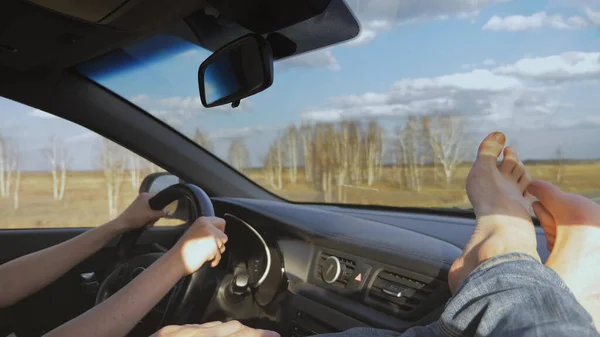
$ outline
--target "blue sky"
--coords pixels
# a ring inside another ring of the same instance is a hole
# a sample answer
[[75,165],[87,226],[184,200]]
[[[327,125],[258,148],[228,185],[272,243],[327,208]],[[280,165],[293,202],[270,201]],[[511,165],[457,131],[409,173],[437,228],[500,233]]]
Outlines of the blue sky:
[[[361,34],[354,40],[276,63],[275,84],[266,91],[246,100],[236,109],[225,107],[205,110],[200,104],[196,79],[197,67],[209,54],[197,47],[184,48],[161,60],[149,60],[141,67],[123,73],[97,78],[102,84],[190,136],[197,127],[211,138],[217,155],[226,158],[228,148],[233,138],[242,137],[250,149],[253,165],[258,165],[270,142],[280,135],[285,125],[347,119],[379,119],[390,133],[410,115],[422,115],[436,111],[458,113],[468,120],[474,134],[479,135],[496,130],[504,131],[524,158],[552,158],[559,146],[569,158],[600,158],[600,39],[600,4],[595,0],[444,0],[347,0],[361,24]],[[92,149],[98,149],[98,139],[85,129],[26,107],[0,99],[1,133],[24,149],[24,165],[29,169],[44,169],[45,162],[40,150],[51,136],[59,135],[70,147],[71,166],[75,169],[89,169],[98,165]],[[140,46],[127,50],[139,58]]]

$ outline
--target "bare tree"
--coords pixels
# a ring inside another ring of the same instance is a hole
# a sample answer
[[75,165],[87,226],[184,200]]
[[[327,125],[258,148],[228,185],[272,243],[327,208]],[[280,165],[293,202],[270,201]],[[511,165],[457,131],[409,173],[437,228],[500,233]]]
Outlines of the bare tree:
[[66,172],[67,170],[67,164],[68,154],[66,144],[57,136],[50,137],[50,144],[48,148],[42,150],[50,165],[52,180],[53,198],[56,200],[61,200],[64,198],[67,176]]
[[7,139],[0,137],[0,195],[3,199],[9,197],[14,192],[12,183],[16,183],[14,174],[16,173],[20,180],[20,169],[17,145],[13,142],[7,140]]
[[313,152],[311,147],[312,145],[313,131],[312,126],[307,124],[303,124],[300,129],[300,133],[302,140],[302,144],[304,160],[304,164],[305,182],[309,184],[312,183],[313,179],[312,168],[313,162],[312,158]]
[[129,171],[130,181],[131,187],[134,192],[139,190],[141,184],[141,180],[143,168],[143,159],[135,153],[128,151],[127,156],[127,166],[128,164],[127,170]]
[[340,129],[338,134],[331,135],[334,148],[334,155],[333,159],[335,167],[336,183],[338,191],[337,198],[337,202],[345,202],[346,200],[345,189],[344,188],[350,175],[351,161],[353,154],[351,151],[351,122],[343,121],[340,125]]
[[291,183],[295,184],[297,180],[298,164],[298,130],[295,125],[290,125],[286,130],[283,137],[283,143],[285,156],[285,160],[288,171],[288,176]]
[[408,189],[416,191],[421,191],[422,187],[422,160],[420,160],[420,145],[419,141],[420,137],[420,123],[416,117],[410,116],[403,127],[397,127],[395,131],[395,140],[393,146],[393,157],[396,161],[397,171],[404,173],[403,185]]
[[559,146],[556,150],[555,155],[555,180],[556,184],[560,184],[563,182],[565,170],[565,162],[562,150],[563,149]]
[[362,130],[360,124],[356,121],[351,121],[347,123],[347,135],[346,139],[347,145],[347,150],[350,154],[349,159],[349,179],[352,184],[361,184],[363,176],[363,171],[362,166],[364,153],[361,150],[361,145]]
[[9,161],[8,155],[9,157],[8,152],[9,146],[4,138],[0,137],[0,196],[5,199],[8,195],[7,186],[8,182],[7,181],[7,168],[11,165],[7,162]]
[[280,190],[283,188],[283,181],[282,177],[283,173],[283,149],[282,140],[278,137],[274,142],[269,149],[264,161],[264,170],[265,178],[269,181],[273,188]]
[[123,148],[107,139],[103,138],[101,146],[101,160],[103,167],[105,182],[107,187],[108,205],[108,213],[111,218],[117,217],[119,200],[122,184],[126,169],[126,162]]
[[16,173],[13,191],[12,190],[13,200],[13,207],[16,211],[19,207],[19,196],[20,188],[21,174],[21,170],[20,159],[18,155],[15,155],[15,167]]
[[454,116],[437,114],[433,116],[429,125],[429,143],[433,152],[434,160],[440,167],[443,171],[446,186],[451,184],[457,168],[464,160],[467,153],[468,137],[468,129],[465,119],[459,116]]
[[335,178],[336,170],[336,150],[335,146],[336,140],[336,132],[332,124],[319,123],[315,125],[313,132],[312,150],[313,166],[312,170],[313,174],[313,184],[316,189],[323,192],[323,198],[324,202],[333,202],[333,182]]
[[14,209],[19,209],[19,197],[21,174],[21,166],[18,147],[16,143],[7,140],[7,139],[0,137],[0,195],[3,199],[12,196]]
[[376,121],[372,120],[368,125],[364,141],[364,146],[365,160],[367,175],[367,183],[370,187],[379,177],[383,161],[383,130]]
[[197,144],[205,149],[210,152],[213,152],[213,145],[209,137],[204,134],[197,128],[195,131],[193,138],[194,142],[198,143]]
[[250,158],[248,149],[244,142],[242,138],[238,138],[233,140],[229,148],[228,153],[228,160],[231,165],[237,170],[241,172],[250,165]]

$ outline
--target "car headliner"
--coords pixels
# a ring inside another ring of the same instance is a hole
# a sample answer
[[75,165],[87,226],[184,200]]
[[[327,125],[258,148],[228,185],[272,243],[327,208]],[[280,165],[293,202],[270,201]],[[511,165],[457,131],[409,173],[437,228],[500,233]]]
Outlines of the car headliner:
[[[201,45],[195,33],[183,19],[203,8],[205,2],[194,0],[145,0],[106,25],[85,22],[61,15],[27,2],[16,0],[0,1],[0,76],[0,96],[19,102],[55,115],[83,126],[133,151],[187,181],[204,188],[211,197],[220,196],[282,200],[239,173],[221,160],[203,149],[165,124],[118,96],[77,73],[73,66],[161,32],[176,35]],[[346,24],[346,31],[340,25],[341,34],[322,34],[332,29],[320,29],[305,36],[315,36],[318,43],[299,45],[297,52],[310,50],[307,46],[317,47],[354,37],[358,32],[358,25],[342,0],[333,0],[328,9],[345,10],[340,22]],[[213,49],[236,37],[230,32],[223,32],[221,41],[212,39]],[[319,27],[316,23],[308,28]]]

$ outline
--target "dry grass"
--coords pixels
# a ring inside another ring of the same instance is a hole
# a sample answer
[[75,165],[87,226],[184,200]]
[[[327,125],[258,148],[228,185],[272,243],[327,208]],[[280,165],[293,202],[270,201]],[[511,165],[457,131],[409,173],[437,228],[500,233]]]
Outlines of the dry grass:
[[[419,192],[404,189],[394,180],[391,168],[383,168],[380,181],[372,186],[365,185],[349,187],[344,187],[345,203],[415,207],[450,207],[454,206],[463,207],[469,206],[469,202],[464,189],[466,178],[471,166],[466,164],[458,169],[452,183],[447,186],[433,178],[433,168],[425,168],[423,173],[424,181],[423,189]],[[568,192],[579,193],[592,198],[600,197],[600,163],[570,164],[565,166],[563,179],[559,186]],[[309,185],[302,183],[295,184],[285,183],[282,190],[277,190],[268,184],[260,171],[250,171],[246,172],[251,178],[275,193],[293,201],[310,201],[321,202],[325,199],[323,193],[315,190]],[[557,167],[549,164],[526,165],[534,179],[546,180],[555,183]],[[304,182],[304,175],[300,171],[298,182]]]
[[[18,210],[13,209],[12,199],[0,199],[0,228],[50,228],[73,227],[94,227],[109,220],[106,188],[102,172],[70,172],[64,200],[56,201],[52,199],[51,180],[49,173],[25,173],[22,177],[20,197],[20,206]],[[464,183],[469,167],[465,166],[459,169],[453,183],[449,187],[438,184],[432,179],[432,169],[425,169],[424,175],[426,184],[421,192],[404,190],[393,182],[391,169],[383,168],[381,181],[373,186],[344,187],[345,202],[356,204],[374,204],[396,206],[434,207],[467,206],[468,202],[464,189]],[[588,164],[570,164],[566,166],[564,178],[560,186],[567,191],[580,193],[589,197],[600,197],[600,163]],[[285,178],[283,190],[275,190],[267,184],[261,172],[251,170],[246,173],[254,180],[286,198],[296,201],[319,202],[323,200],[323,194],[305,183],[291,184]],[[534,178],[553,181],[555,177],[556,167],[549,165],[529,165],[528,169]],[[122,188],[119,204],[119,210],[123,210],[135,197],[138,191],[126,182]],[[163,220],[158,225],[171,225],[173,221]],[[303,183],[304,175],[300,171],[298,181]]]

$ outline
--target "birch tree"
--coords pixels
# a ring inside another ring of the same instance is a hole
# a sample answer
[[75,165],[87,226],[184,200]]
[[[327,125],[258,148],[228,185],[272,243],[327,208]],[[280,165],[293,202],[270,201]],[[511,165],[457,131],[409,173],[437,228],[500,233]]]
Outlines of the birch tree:
[[363,174],[363,165],[362,167],[364,153],[361,150],[361,134],[362,132],[360,124],[356,121],[351,121],[347,123],[347,135],[346,139],[347,145],[347,150],[349,153],[349,173],[349,179],[352,184],[359,184],[362,182]]
[[274,189],[281,190],[283,187],[283,181],[282,177],[283,173],[283,156],[282,152],[283,148],[282,142],[280,138],[277,138],[270,147],[264,160],[264,167],[263,171],[266,179],[272,186]]
[[128,151],[127,156],[127,169],[129,173],[131,187],[134,192],[138,191],[140,187],[143,171],[143,159],[135,153]]
[[410,116],[403,127],[400,126],[395,129],[395,140],[393,145],[394,157],[398,162],[394,164],[400,166],[399,170],[404,174],[403,184],[408,189],[416,191],[421,191],[422,187],[422,162],[420,159],[420,146],[419,141],[420,125],[417,117]]
[[350,174],[351,160],[352,155],[351,150],[351,122],[343,121],[340,125],[339,133],[331,135],[332,139],[331,142],[334,147],[334,157],[333,159],[335,167],[336,182],[337,188],[337,202],[345,202],[346,198],[344,187],[347,183],[348,178]]
[[313,154],[313,184],[317,190],[322,191],[324,202],[333,202],[333,182],[335,178],[336,168],[336,154],[334,145],[336,134],[335,130],[332,124],[319,123],[315,125],[313,132],[312,150]]
[[313,180],[313,174],[312,169],[313,161],[312,157],[313,153],[312,149],[313,127],[307,124],[303,124],[300,129],[300,134],[302,141],[304,165],[305,181],[307,184],[311,184]]
[[458,167],[466,158],[469,138],[468,129],[466,122],[462,117],[436,114],[431,120],[429,130],[429,143],[433,152],[434,160],[440,167],[444,175],[446,185],[450,185]]
[[67,174],[67,164],[68,156],[67,147],[64,141],[58,137],[56,136],[50,138],[50,146],[42,151],[49,162],[51,171],[53,196],[54,200],[63,200],[66,186]]
[[241,172],[250,165],[250,158],[248,149],[244,142],[242,138],[238,138],[233,140],[229,148],[228,153],[228,162],[237,170]]
[[383,130],[376,121],[370,121],[368,125],[364,141],[364,149],[367,179],[367,183],[370,187],[379,177],[383,161]]
[[12,193],[13,199],[13,207],[16,211],[19,207],[19,194],[20,190],[21,172],[21,168],[20,159],[17,153],[16,155],[15,153],[14,158],[15,165],[14,169],[16,172],[14,185]]
[[205,149],[210,152],[213,152],[213,145],[208,136],[203,133],[197,128],[195,131],[193,138],[194,142],[198,143],[197,144]]
[[8,151],[9,147],[5,139],[0,136],[0,196],[5,199],[8,195],[7,185],[9,184],[6,177],[11,175],[7,172],[10,166],[9,161]]
[[100,157],[103,167],[104,176],[107,189],[108,205],[108,213],[110,218],[116,217],[118,213],[119,198],[126,169],[126,162],[123,148],[107,139],[102,138]]
[[0,196],[3,198],[7,198],[12,195],[16,177],[20,178],[20,169],[17,145],[14,143],[0,136]]
[[3,198],[7,198],[12,196],[14,209],[19,209],[19,197],[21,174],[21,166],[19,154],[19,150],[16,143],[10,141],[0,136],[0,196]]
[[287,164],[288,172],[289,179],[292,184],[295,184],[297,180],[298,162],[298,131],[295,125],[291,125],[286,129],[283,140],[283,144],[285,148],[285,159]]

